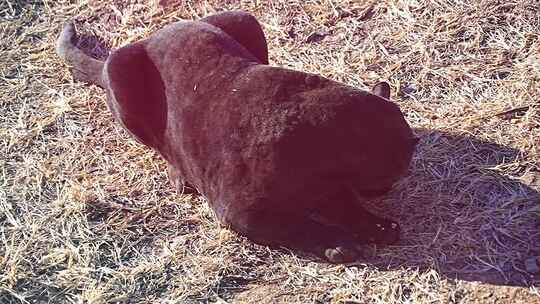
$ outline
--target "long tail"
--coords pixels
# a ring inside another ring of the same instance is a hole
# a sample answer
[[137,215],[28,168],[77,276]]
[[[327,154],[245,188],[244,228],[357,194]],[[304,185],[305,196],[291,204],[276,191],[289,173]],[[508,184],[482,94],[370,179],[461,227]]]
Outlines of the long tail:
[[102,77],[104,62],[93,58],[86,54],[75,45],[77,37],[75,27],[72,22],[68,22],[64,27],[56,42],[56,51],[59,56],[70,65],[73,67],[72,73],[74,78],[78,80],[91,83],[99,86],[105,89],[105,84]]

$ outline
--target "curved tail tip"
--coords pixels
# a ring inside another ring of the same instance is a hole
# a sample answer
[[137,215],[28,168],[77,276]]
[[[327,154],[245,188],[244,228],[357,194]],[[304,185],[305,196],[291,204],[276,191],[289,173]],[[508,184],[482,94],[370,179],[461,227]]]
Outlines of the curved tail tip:
[[60,39],[69,39],[69,40],[73,39],[76,33],[76,30],[74,22],[70,20],[71,21],[66,22],[62,30],[60,35]]
[[58,54],[62,57],[66,56],[67,49],[73,47],[75,43],[76,33],[75,25],[74,25],[73,21],[68,21],[64,26],[57,40],[56,46],[56,50]]

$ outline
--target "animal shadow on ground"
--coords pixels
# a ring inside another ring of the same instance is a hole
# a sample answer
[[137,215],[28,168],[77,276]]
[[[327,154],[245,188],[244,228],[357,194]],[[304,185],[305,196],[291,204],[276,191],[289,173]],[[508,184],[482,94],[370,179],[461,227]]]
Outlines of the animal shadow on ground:
[[[538,163],[527,160],[521,151],[471,137],[424,129],[415,129],[416,134],[422,138],[412,163],[410,174],[396,185],[388,196],[381,198],[385,202],[373,206],[382,214],[399,213],[398,217],[402,228],[402,239],[397,245],[383,249],[384,254],[377,253],[375,247],[363,262],[377,266],[381,270],[401,268],[435,269],[440,274],[448,278],[483,282],[496,285],[529,286],[540,281],[540,276],[526,272],[525,261],[540,255],[540,218],[538,213],[540,200],[540,167]],[[395,211],[390,206],[397,206]]]

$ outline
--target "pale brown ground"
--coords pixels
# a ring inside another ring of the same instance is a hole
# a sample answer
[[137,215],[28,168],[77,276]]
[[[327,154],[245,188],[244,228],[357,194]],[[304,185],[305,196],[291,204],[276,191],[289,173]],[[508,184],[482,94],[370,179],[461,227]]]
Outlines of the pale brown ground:
[[[0,303],[194,303],[199,302],[242,303],[540,303],[540,276],[526,272],[524,260],[540,256],[540,5],[537,0],[480,1],[379,1],[371,10],[369,2],[344,0],[194,1],[65,1],[36,1],[0,0],[0,154]],[[132,42],[175,20],[190,19],[231,8],[243,8],[258,16],[268,37],[271,63],[316,73],[366,89],[381,79],[391,82],[394,98],[422,140],[412,164],[412,173],[395,187],[392,193],[375,204],[378,211],[398,219],[404,229],[400,244],[386,248],[366,247],[364,260],[350,266],[321,264],[305,257],[254,245],[220,227],[205,202],[197,196],[177,194],[169,185],[164,162],[148,149],[132,141],[112,119],[100,88],[73,82],[67,67],[55,56],[53,43],[64,21],[74,17],[82,27],[114,48]]]

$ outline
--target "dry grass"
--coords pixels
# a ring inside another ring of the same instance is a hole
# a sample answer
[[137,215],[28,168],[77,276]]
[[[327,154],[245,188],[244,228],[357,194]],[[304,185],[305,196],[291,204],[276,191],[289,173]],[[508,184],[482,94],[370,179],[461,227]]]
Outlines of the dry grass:
[[[348,0],[190,1],[77,1],[28,1],[6,0],[0,2],[0,103],[2,114],[0,118],[0,303],[193,303],[197,302],[266,303],[540,303],[540,275],[526,272],[525,260],[540,256],[540,6],[537,0],[494,1],[423,0],[382,0],[370,9],[369,2]],[[73,81],[67,68],[54,54],[53,43],[64,21],[73,18],[114,48],[146,36],[165,24],[183,18],[190,19],[233,7],[252,11],[265,27],[272,64],[313,72],[366,89],[380,79],[391,82],[395,99],[422,139],[409,176],[374,207],[399,219],[404,230],[401,243],[387,248],[366,247],[364,261],[350,266],[323,264],[286,252],[254,245],[220,227],[207,206],[198,196],[176,194],[169,185],[163,160],[135,142],[113,122],[100,89]]]

